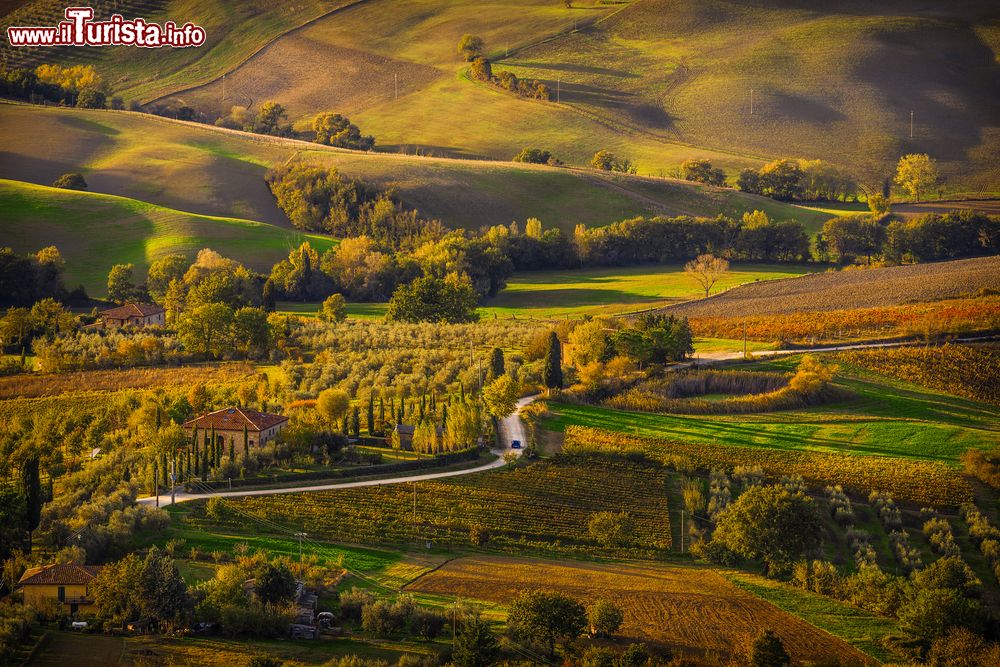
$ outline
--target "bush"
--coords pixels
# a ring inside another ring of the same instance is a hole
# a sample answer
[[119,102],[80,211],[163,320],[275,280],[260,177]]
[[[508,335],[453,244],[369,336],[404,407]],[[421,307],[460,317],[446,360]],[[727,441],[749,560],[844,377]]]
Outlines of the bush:
[[555,158],[550,151],[534,148],[523,148],[512,160],[516,162],[539,164],[558,165],[563,163]]
[[65,173],[53,182],[52,186],[58,188],[77,190],[86,190],[88,186],[82,174],[75,172]]

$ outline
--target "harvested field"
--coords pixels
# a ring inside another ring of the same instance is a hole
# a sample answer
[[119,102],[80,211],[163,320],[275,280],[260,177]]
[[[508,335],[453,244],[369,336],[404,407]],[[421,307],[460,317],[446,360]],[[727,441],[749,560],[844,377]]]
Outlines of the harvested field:
[[0,399],[46,397],[81,391],[116,391],[124,389],[142,389],[180,385],[192,385],[198,383],[219,383],[239,380],[253,373],[252,365],[244,363],[227,363],[210,365],[194,365],[181,368],[140,368],[125,370],[101,370],[84,372],[41,375],[17,375],[0,378]]
[[792,313],[804,310],[836,310],[898,305],[905,303],[955,298],[985,290],[1000,290],[1000,256],[892,267],[819,273],[801,277],[757,283],[740,287],[710,298],[666,308],[667,312],[692,317],[734,317]]
[[[419,89],[443,74],[434,68],[389,58],[327,43],[322,32],[324,23],[319,22],[282,37],[225,77],[225,81],[218,79],[206,85],[172,95],[165,100],[190,106],[213,117],[226,114],[233,105],[252,106],[271,100],[281,101],[292,119],[325,111],[349,115],[360,109],[394,99],[394,74],[398,77],[399,95],[405,95]],[[317,72],[328,73],[317,77]]]
[[718,573],[708,569],[625,563],[608,564],[555,562],[541,560],[477,556],[455,560],[407,585],[407,590],[506,603],[521,589],[540,588],[555,589],[587,603],[600,598],[610,599],[622,608],[625,616],[622,636],[652,642],[691,652],[711,651],[729,654],[749,636],[767,628],[776,630],[795,660],[839,659],[844,662],[867,662],[866,657],[844,642],[732,585]]

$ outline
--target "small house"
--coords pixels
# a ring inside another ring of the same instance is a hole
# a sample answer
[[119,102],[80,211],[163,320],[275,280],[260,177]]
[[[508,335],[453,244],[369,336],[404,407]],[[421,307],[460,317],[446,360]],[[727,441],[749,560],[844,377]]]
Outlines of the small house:
[[25,604],[36,605],[52,601],[62,605],[68,605],[71,613],[75,614],[80,609],[93,609],[94,601],[92,591],[92,585],[100,570],[100,566],[93,566],[69,564],[52,564],[28,569],[19,580],[18,585],[22,592]]
[[245,428],[249,446],[262,446],[273,440],[281,430],[287,426],[289,420],[287,416],[270,413],[265,413],[237,407],[228,407],[187,421],[182,425],[190,438],[196,427],[202,434],[207,434],[214,430],[217,439],[224,443],[231,443],[235,446],[242,446]]
[[127,303],[123,305],[101,312],[100,317],[104,328],[115,328],[128,327],[141,328],[165,325],[165,309],[157,304],[147,303]]

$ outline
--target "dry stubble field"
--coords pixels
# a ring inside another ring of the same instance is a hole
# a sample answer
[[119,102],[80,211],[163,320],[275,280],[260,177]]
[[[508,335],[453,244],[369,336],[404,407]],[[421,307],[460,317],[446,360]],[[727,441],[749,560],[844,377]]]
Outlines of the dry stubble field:
[[700,651],[730,653],[749,637],[766,628],[775,629],[795,660],[839,659],[845,664],[868,661],[863,655],[844,642],[750,594],[735,587],[715,571],[703,568],[662,566],[657,564],[560,562],[518,558],[477,556],[457,559],[409,584],[407,591],[480,599],[505,604],[520,590],[528,588],[556,589],[586,603],[602,598],[610,599],[625,611],[625,622],[621,633],[624,637],[665,645],[688,652]]
[[710,298],[667,308],[669,312],[689,317],[744,316],[793,313],[805,310],[834,310],[888,306],[961,297],[985,290],[1000,290],[1000,256],[879,268],[833,271],[794,278],[756,283],[736,288]]

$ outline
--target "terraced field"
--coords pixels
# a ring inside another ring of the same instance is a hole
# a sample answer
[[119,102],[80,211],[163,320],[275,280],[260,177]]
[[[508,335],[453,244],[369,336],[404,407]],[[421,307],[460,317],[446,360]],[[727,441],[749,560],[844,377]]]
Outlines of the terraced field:
[[675,649],[700,653],[708,651],[730,654],[749,637],[765,628],[775,629],[795,660],[839,659],[845,661],[869,662],[868,658],[844,642],[734,586],[718,573],[708,569],[628,563],[602,564],[476,556],[453,560],[408,585],[405,590],[506,603],[521,589],[540,588],[558,590],[584,602],[607,598],[622,607],[625,617],[621,634],[628,639],[667,645]]

